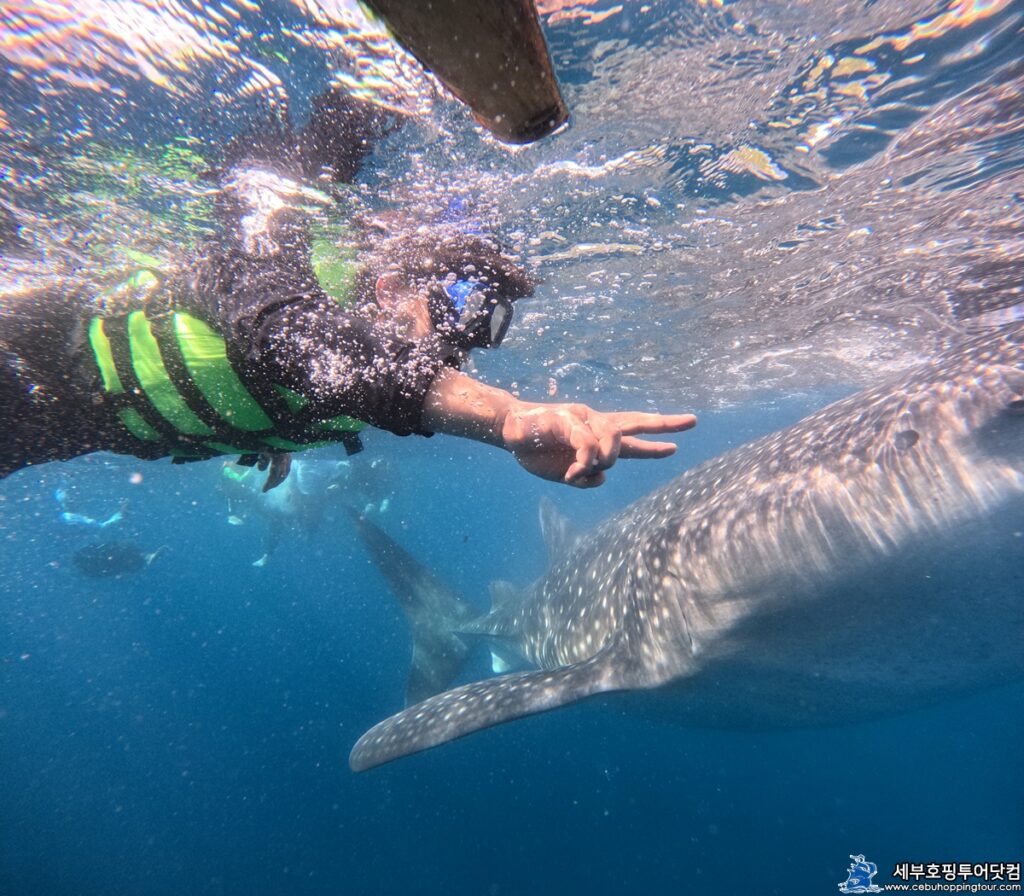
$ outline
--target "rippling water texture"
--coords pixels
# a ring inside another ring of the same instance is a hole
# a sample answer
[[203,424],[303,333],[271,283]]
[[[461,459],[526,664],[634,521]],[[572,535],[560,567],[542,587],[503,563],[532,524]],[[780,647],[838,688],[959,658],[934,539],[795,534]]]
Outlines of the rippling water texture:
[[[945,334],[983,315],[1014,314],[1020,299],[1024,123],[1021,3],[722,4],[718,3],[542,3],[554,56],[574,115],[571,129],[537,146],[511,152],[475,130],[466,115],[348,3],[204,4],[8,0],[0,31],[0,114],[5,228],[19,224],[23,255],[43,251],[50,273],[125,260],[125,247],[161,256],[208,226],[209,182],[202,178],[226,138],[275,115],[301,122],[311,97],[332,80],[410,116],[411,122],[378,153],[374,175],[350,200],[368,215],[396,206],[405,217],[437,218],[456,197],[475,219],[497,228],[537,264],[546,281],[505,353],[522,386],[573,393],[631,391],[667,400],[683,394],[696,404],[743,402],[759,391],[857,383],[932,350]],[[18,276],[40,276],[37,264]]]
[[[0,300],[15,304],[49,281],[118,284],[139,267],[175,266],[213,226],[214,172],[226,140],[273,120],[302,125],[315,95],[337,82],[407,120],[376,149],[357,186],[335,196],[345,214],[405,227],[452,217],[499,232],[542,276],[500,352],[478,360],[480,375],[534,397],[551,395],[609,406],[711,411],[685,442],[688,461],[790,420],[834,395],[932,354],[951,333],[1021,316],[1024,305],[1024,2],[817,2],[539,0],[552,52],[572,114],[571,127],[535,146],[501,147],[347,0],[45,0],[2,0],[0,21]],[[371,777],[350,778],[342,757],[361,730],[397,708],[407,647],[400,627],[343,520],[306,542],[293,532],[267,569],[253,569],[259,541],[236,517],[226,526],[215,464],[188,470],[96,459],[19,473],[0,487],[4,607],[0,645],[1,893],[361,893],[834,892],[853,850],[880,861],[1020,861],[1019,700],[969,705],[953,727],[944,713],[836,732],[745,739],[626,726],[619,717],[570,712],[497,731]],[[440,439],[417,444],[384,440],[401,474],[387,524],[482,603],[488,577],[538,575],[534,501],[540,489],[501,458]],[[129,534],[158,558],[134,581],[82,581],[67,564],[72,553],[50,495],[65,487],[73,509],[106,517],[128,493]],[[591,520],[680,469],[674,461],[620,474],[601,492],[562,498]]]

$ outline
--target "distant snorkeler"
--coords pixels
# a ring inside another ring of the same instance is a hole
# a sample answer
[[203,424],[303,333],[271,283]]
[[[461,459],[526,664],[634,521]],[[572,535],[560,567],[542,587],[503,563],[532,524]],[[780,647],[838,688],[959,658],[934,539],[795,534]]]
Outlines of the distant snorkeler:
[[[142,258],[130,276],[112,275],[107,283],[77,282],[73,275],[14,283],[0,302],[0,412],[7,424],[0,433],[0,477],[27,466],[104,450],[145,459],[171,457],[178,462],[231,454],[271,468],[268,488],[285,479],[290,453],[333,441],[359,451],[359,431],[368,424],[400,435],[446,433],[504,448],[532,475],[582,488],[598,486],[618,458],[663,458],[675,452],[675,444],[645,440],[637,436],[684,431],[695,424],[693,415],[596,411],[582,404],[533,404],[459,372],[471,349],[500,346],[513,320],[514,302],[533,293],[532,277],[493,240],[447,225],[385,239],[370,233],[354,235],[355,221],[326,232],[313,232],[306,209],[330,200],[320,187],[351,182],[377,141],[396,127],[395,119],[375,106],[335,89],[316,99],[309,123],[300,131],[268,122],[227,145],[215,201],[220,228],[190,256],[162,266]],[[372,244],[357,260],[355,245]],[[127,245],[124,257],[140,257]]]
[[124,520],[127,502],[122,500],[117,511],[104,519],[94,518],[80,513],[69,511],[67,505],[67,491],[63,488],[57,488],[54,492],[54,498],[59,510],[59,520],[66,525],[87,528],[104,529],[122,522]]
[[384,494],[383,480],[374,473],[383,462],[379,458],[369,461],[351,462],[347,460],[305,459],[292,461],[289,475],[283,483],[269,491],[264,486],[270,472],[262,472],[255,466],[246,467],[235,463],[224,463],[217,487],[227,500],[227,522],[234,526],[245,526],[254,521],[262,527],[262,554],[252,565],[258,567],[265,566],[287,532],[293,531],[309,537],[317,531],[332,507],[352,506],[357,501],[366,515],[386,512],[391,494]]

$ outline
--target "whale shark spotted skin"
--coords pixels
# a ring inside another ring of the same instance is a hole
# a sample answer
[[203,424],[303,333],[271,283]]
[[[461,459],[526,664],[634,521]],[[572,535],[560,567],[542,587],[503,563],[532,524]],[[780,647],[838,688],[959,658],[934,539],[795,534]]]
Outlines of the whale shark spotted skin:
[[[747,727],[833,724],[911,708],[963,693],[1024,678],[1024,323],[962,339],[929,362],[887,384],[844,399],[775,434],[760,438],[686,472],[583,536],[574,536],[550,506],[542,508],[542,523],[552,556],[550,572],[519,595],[499,586],[491,613],[473,620],[456,596],[417,602],[416,592],[438,587],[437,580],[378,529],[359,524],[368,546],[406,606],[432,613],[432,648],[418,649],[419,676],[442,688],[452,676],[453,654],[482,637],[497,655],[517,654],[536,669],[478,681],[430,696],[370,729],[354,746],[349,765],[360,771],[503,722],[612,691],[649,691],[630,699],[687,723]],[[423,675],[446,624],[445,675]]]

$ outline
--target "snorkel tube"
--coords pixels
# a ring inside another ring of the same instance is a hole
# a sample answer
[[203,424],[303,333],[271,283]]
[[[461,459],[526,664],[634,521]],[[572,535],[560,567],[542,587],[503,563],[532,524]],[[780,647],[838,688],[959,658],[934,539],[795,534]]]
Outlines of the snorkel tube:
[[568,119],[568,111],[560,92],[533,0],[363,0],[364,5],[385,21],[393,36],[456,96],[471,108],[476,119],[500,140],[514,144],[530,143],[552,133]]

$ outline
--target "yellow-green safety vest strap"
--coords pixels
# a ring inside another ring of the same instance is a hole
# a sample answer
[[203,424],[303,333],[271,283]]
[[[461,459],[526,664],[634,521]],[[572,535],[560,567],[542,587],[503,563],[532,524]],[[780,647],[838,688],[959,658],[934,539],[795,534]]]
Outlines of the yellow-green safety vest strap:
[[245,387],[228,359],[225,340],[205,322],[191,315],[179,312],[173,315],[173,324],[178,346],[189,375],[202,395],[224,422],[235,428],[248,432],[258,432],[273,429],[273,422]]
[[[106,332],[104,318],[98,317],[91,320],[88,337],[98,366],[105,391],[121,404],[117,414],[121,422],[135,438],[145,442],[161,441],[161,432],[135,408],[128,405],[127,386],[118,372],[111,340]],[[131,380],[131,387],[135,389],[135,384]],[[130,372],[126,370],[126,376],[130,376]]]
[[94,318],[89,327],[89,339],[105,391],[123,404],[117,416],[133,436],[143,441],[168,441],[172,451],[189,453],[230,454],[256,451],[266,447],[291,451],[340,440],[351,450],[355,435],[366,425],[344,414],[323,422],[302,419],[308,400],[300,394],[279,385],[260,401],[249,392],[231,364],[225,339],[203,320],[185,312],[175,312],[155,326],[140,309],[123,318]]
[[104,318],[96,317],[91,321],[89,331],[89,339],[100,372],[105,392],[113,394],[119,394],[124,392],[124,387],[118,374],[110,341],[105,331]]
[[346,306],[351,303],[355,292],[356,272],[355,249],[340,246],[334,240],[323,238],[314,238],[310,245],[310,262],[318,282],[324,292],[342,306]]
[[216,431],[203,422],[184,400],[169,375],[150,323],[141,309],[129,314],[127,323],[132,366],[140,386],[151,403],[165,420],[181,433],[196,436],[214,436]]

